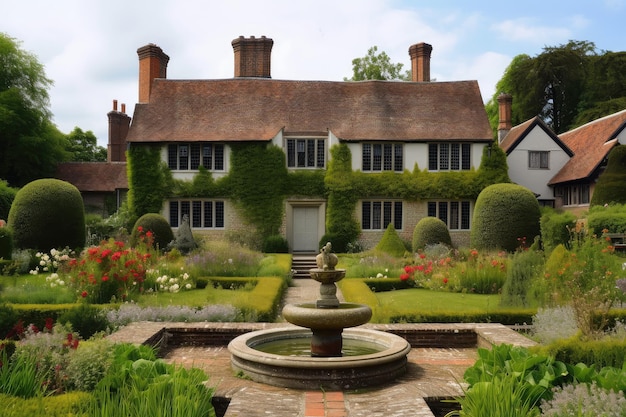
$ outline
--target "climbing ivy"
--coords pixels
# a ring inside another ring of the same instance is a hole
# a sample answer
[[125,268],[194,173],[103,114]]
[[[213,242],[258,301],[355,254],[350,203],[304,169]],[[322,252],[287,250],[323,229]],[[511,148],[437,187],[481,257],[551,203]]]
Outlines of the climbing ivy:
[[327,170],[303,170],[289,172],[286,167],[286,156],[282,149],[271,144],[246,142],[230,144],[231,156],[229,174],[216,180],[209,171],[201,167],[192,181],[173,180],[169,168],[161,161],[159,146],[132,145],[128,153],[129,169],[129,205],[135,218],[150,212],[160,212],[165,198],[229,198],[240,210],[245,220],[256,227],[262,239],[278,234],[284,213],[284,200],[289,197],[325,198],[327,202],[326,225],[327,234],[322,240],[332,238],[334,247],[339,240],[346,244],[355,240],[360,232],[360,224],[354,216],[354,210],[360,198],[394,198],[410,201],[419,201],[427,198],[444,199],[476,199],[482,189],[494,183],[509,182],[505,153],[497,146],[485,147],[479,170],[442,172],[435,173],[422,170],[416,165],[413,169],[402,172],[365,173],[352,169],[352,157],[348,146],[344,143],[332,146]]

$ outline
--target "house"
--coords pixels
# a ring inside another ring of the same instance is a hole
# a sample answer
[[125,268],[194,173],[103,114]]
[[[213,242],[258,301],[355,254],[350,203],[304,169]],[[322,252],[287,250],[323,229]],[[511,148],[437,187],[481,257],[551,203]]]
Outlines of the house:
[[112,111],[108,113],[109,127],[109,138],[106,162],[70,162],[58,164],[55,178],[71,183],[81,192],[86,212],[97,214],[107,217],[116,211],[125,200],[128,191],[127,168],[125,152],[126,148],[125,140],[128,130],[130,118],[125,112],[125,104],[121,104],[121,112],[117,108],[117,101],[114,99]]
[[566,209],[577,213],[588,208],[598,178],[605,168],[608,155],[614,146],[626,143],[626,110],[593,121],[557,136],[551,130],[541,119],[535,117],[515,127],[510,126],[510,115],[512,99],[510,95],[503,94],[498,97],[500,121],[498,131],[499,144],[507,155],[507,161],[509,168],[509,176],[512,181],[528,188],[534,192],[542,205]]
[[[431,186],[439,177],[453,184],[464,175],[477,175],[484,149],[494,141],[477,81],[430,82],[431,46],[423,42],[409,47],[412,70],[412,82],[382,81],[341,82],[322,81],[276,80],[271,78],[271,51],[274,40],[264,37],[239,37],[232,41],[235,67],[233,79],[171,80],[167,78],[168,56],[154,43],[139,48],[139,95],[127,136],[131,181],[131,201],[140,205],[152,198],[152,206],[142,206],[143,211],[155,210],[163,214],[174,229],[179,226],[184,215],[189,215],[193,231],[217,238],[250,235],[277,219],[275,230],[286,238],[292,252],[318,252],[320,239],[327,233],[337,206],[351,200],[344,208],[359,227],[359,240],[365,248],[376,245],[390,222],[402,237],[410,242],[415,224],[424,216],[437,216],[445,221],[456,244],[467,246],[476,191],[445,189],[427,195],[408,184],[419,179]],[[337,191],[330,183],[333,150],[338,147],[350,154],[349,166],[345,181],[354,174],[363,180],[358,184],[345,184],[344,191]],[[256,153],[248,153],[250,168],[238,157],[250,147],[274,155],[270,149],[280,150],[282,168],[269,175],[263,171],[272,164],[256,161]],[[246,181],[258,181],[246,193],[255,193],[256,204],[268,207],[266,220],[253,219],[246,194],[235,188],[246,186]],[[170,175],[179,186],[167,187],[160,178]],[[318,182],[316,186],[298,186],[297,181]],[[242,169],[257,170],[243,176]],[[156,173],[159,163],[166,172]]]

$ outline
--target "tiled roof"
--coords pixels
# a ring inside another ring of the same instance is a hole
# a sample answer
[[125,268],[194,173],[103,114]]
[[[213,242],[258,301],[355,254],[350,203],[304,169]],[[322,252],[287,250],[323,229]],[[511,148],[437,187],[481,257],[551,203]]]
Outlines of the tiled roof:
[[536,116],[512,128],[500,144],[500,147],[504,150],[507,155],[514,150],[517,145],[522,142],[525,137],[532,131],[535,126],[539,126],[551,139],[569,155],[573,157],[573,152],[566,146],[540,118]]
[[128,183],[125,162],[75,162],[73,163],[63,163],[58,165],[55,177],[68,182],[77,187],[80,192],[112,192],[118,189],[128,189]]
[[477,82],[471,81],[421,83],[389,81],[337,82],[319,81],[290,81],[267,79],[236,78],[223,80],[177,80],[155,79],[149,103],[137,103],[127,140],[133,142],[202,141],[231,141],[270,140],[283,129],[288,134],[309,134],[326,135],[329,130],[340,139],[348,141],[369,140],[423,141],[430,140],[491,141],[493,137]]
[[626,110],[601,118],[572,130],[559,135],[560,138],[575,154],[554,177],[550,180],[549,185],[584,179],[591,176],[611,150],[617,144],[612,140],[625,128],[626,118]]

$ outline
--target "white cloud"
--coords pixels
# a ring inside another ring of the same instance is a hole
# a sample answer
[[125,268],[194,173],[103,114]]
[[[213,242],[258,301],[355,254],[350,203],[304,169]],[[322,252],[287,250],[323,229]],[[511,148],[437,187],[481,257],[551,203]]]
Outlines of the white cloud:
[[571,37],[571,30],[566,28],[549,26],[534,25],[534,20],[527,18],[521,18],[517,19],[507,20],[493,25],[492,28],[503,38],[509,41],[514,41],[518,42],[522,41],[540,44],[545,44],[546,40],[551,39],[567,39]]

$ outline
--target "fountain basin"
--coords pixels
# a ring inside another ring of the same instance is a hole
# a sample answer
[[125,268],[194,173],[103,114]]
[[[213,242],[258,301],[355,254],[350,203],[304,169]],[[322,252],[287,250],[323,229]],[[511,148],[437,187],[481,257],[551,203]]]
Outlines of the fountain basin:
[[288,304],[283,308],[282,313],[284,319],[293,324],[303,327],[322,330],[341,329],[349,327],[355,327],[367,323],[370,319],[372,315],[372,311],[369,306],[353,303],[340,303],[337,308],[316,308],[316,303],[302,303],[300,304]]
[[394,380],[406,371],[407,361],[406,356],[411,348],[410,344],[402,337],[380,331],[364,329],[347,329],[343,331],[343,338],[346,345],[352,341],[359,343],[363,342],[376,347],[377,352],[360,355],[336,357],[319,357],[282,355],[264,352],[258,349],[264,344],[277,342],[290,343],[290,339],[312,338],[312,333],[309,329],[286,328],[250,332],[233,339],[228,346],[231,356],[231,365],[234,370],[255,381],[281,387],[301,389],[325,389],[340,390],[370,387]]

